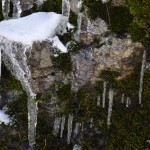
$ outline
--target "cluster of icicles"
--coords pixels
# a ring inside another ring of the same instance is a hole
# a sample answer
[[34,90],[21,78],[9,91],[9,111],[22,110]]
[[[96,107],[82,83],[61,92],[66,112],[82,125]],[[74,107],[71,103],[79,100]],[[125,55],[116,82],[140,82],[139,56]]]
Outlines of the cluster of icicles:
[[[68,119],[67,132],[67,144],[70,144],[72,135],[74,137],[75,137],[78,135],[80,129],[81,130],[83,131],[83,124],[77,122],[75,125],[74,130],[73,129],[72,122],[73,124],[73,115],[71,114],[69,114]],[[53,131],[54,135],[57,135],[59,132],[60,130],[60,138],[64,137],[63,136],[64,129],[66,118],[67,117],[64,116],[60,117],[56,117],[54,122]],[[111,119],[113,104],[114,90],[111,88],[109,88],[109,94],[108,92],[109,101],[108,106],[107,123],[107,127],[109,128],[111,124]],[[142,94],[143,80],[145,68],[146,60],[146,51],[144,51],[143,56],[141,69],[140,78],[139,96],[139,104],[141,104]],[[103,108],[107,107],[105,106],[106,100],[106,94],[107,82],[104,81],[103,84],[103,91],[102,98],[99,96],[98,95],[97,102],[97,106],[102,106]],[[130,107],[131,103],[131,101],[130,97],[125,97],[125,94],[123,93],[121,98],[121,102],[123,105],[124,103],[126,107]],[[90,121],[90,128],[94,127],[93,126],[93,118],[91,118]]]
[[[20,65],[17,59],[13,59],[9,57],[9,59],[12,64],[14,68],[14,70],[12,70],[6,65],[12,72],[17,78],[17,79],[21,81],[24,89],[27,92],[28,96],[28,137],[30,146],[32,147],[35,142],[36,125],[37,121],[37,104],[33,100],[35,94],[33,93],[31,88],[29,85],[28,80],[30,77],[30,73],[28,72],[29,76],[25,77],[24,75],[26,74],[25,72],[29,70],[27,65],[26,62],[25,56],[23,59],[24,66],[28,69],[25,71],[23,69],[19,67]],[[145,52],[144,50],[140,76],[139,98],[139,104],[141,104],[142,96],[143,84],[143,80],[145,68],[146,60],[146,50]],[[55,120],[54,125],[54,134],[57,134],[60,128],[61,128],[60,138],[61,137],[62,139],[63,135],[64,128],[65,122],[65,116],[61,117],[57,117]],[[82,15],[83,15],[81,11],[82,5],[82,0],[79,0],[77,8],[78,8],[78,17],[77,22],[78,26],[77,28],[76,39],[79,40],[80,38],[81,27],[82,19]],[[108,127],[110,126],[111,122],[111,118],[113,102],[113,96],[114,94],[113,89],[109,88],[109,101],[108,112],[107,123]],[[12,0],[13,4],[13,18],[19,18],[21,14],[22,10],[21,9],[20,0]],[[10,0],[2,0],[2,12],[5,19],[9,19],[8,15],[10,10]],[[62,14],[67,17],[69,18],[70,14],[70,4],[69,0],[62,0]],[[68,119],[68,127],[67,142],[69,145],[72,134],[73,127],[72,129],[73,115],[69,114]],[[3,48],[1,46],[0,53],[0,77],[1,75],[1,49],[4,49],[9,51],[5,51],[7,57],[7,52],[10,53],[14,47],[14,45],[11,45],[6,42],[8,45]],[[103,87],[104,88],[102,98],[102,106],[104,109],[105,105],[106,93],[106,88],[107,84],[108,83],[104,82]],[[76,123],[74,130],[74,135],[75,137],[78,133],[80,126],[83,130],[83,125],[79,123]],[[129,97],[127,97],[126,100],[126,107],[128,107],[131,105],[131,101]],[[97,106],[101,106],[101,102],[100,95],[97,100]],[[121,102],[124,103],[125,99],[125,95],[123,93],[122,96]],[[17,74],[18,71],[19,73],[19,70],[23,71],[23,74]],[[93,118],[91,118],[91,123],[90,127],[92,127]]]

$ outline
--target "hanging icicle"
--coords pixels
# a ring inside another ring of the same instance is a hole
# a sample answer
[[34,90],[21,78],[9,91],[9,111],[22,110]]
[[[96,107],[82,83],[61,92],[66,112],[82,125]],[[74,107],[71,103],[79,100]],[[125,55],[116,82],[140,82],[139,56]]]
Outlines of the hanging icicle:
[[124,94],[122,94],[121,103],[124,104]]
[[32,147],[35,143],[36,131],[37,119],[38,103],[33,100],[33,97],[29,97],[28,100],[28,135],[29,145]]
[[75,125],[74,132],[74,138],[78,135],[80,126],[80,123],[77,122]]
[[10,17],[8,15],[10,11],[10,0],[2,0],[2,12],[4,19],[8,19]]
[[21,8],[20,1],[21,0],[13,0],[13,18],[20,18],[22,10]]
[[100,96],[98,96],[97,101],[97,106],[100,106]]
[[67,17],[69,20],[70,12],[70,0],[62,0],[62,15]]
[[93,118],[91,118],[90,121],[90,128],[94,127],[93,126]]
[[141,68],[140,77],[140,81],[139,94],[139,104],[141,105],[142,96],[143,86],[143,82],[144,74],[146,63],[146,49],[143,53],[142,65]]
[[103,93],[102,104],[103,108],[105,108],[105,104],[106,94],[106,86],[107,84],[104,80],[103,87]]
[[82,2],[83,4],[82,0],[79,0],[77,7],[78,8],[78,12],[77,25],[77,31],[75,37],[76,40],[79,41],[80,41],[80,39],[81,28],[83,13],[81,12],[82,6]]
[[61,119],[61,129],[60,138],[64,137],[63,136],[63,134],[65,123],[65,116],[62,116]]
[[127,97],[126,102],[126,107],[129,107],[129,97]]
[[109,102],[108,111],[107,124],[108,128],[109,127],[111,123],[110,120],[112,113],[113,97],[113,93],[114,93],[112,89],[110,89],[109,92]]
[[67,140],[67,144],[70,144],[72,131],[72,127],[73,119],[73,115],[71,114],[69,114],[68,121],[68,127]]
[[61,121],[61,117],[56,117],[54,123],[53,130],[53,134],[56,135],[59,133],[60,125]]

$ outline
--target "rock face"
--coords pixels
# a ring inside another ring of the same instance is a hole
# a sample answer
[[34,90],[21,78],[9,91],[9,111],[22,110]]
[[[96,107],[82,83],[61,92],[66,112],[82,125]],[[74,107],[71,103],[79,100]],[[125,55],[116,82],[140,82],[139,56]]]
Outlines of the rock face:
[[100,37],[104,40],[97,44],[99,45],[90,44],[88,45],[80,51],[80,53],[73,55],[74,73],[76,87],[79,87],[90,81],[94,83],[101,70],[108,70],[117,71],[124,75],[129,74],[132,69],[133,66],[137,60],[133,56],[134,54],[137,55],[142,51],[142,47],[139,43],[133,44],[130,39],[129,37],[119,38],[114,35],[110,35],[106,37],[102,36]]
[[32,49],[30,50],[31,52],[30,56],[28,60],[28,64],[30,65],[30,68],[32,76],[31,84],[32,86],[32,90],[33,88],[35,93],[44,92],[44,90],[48,89],[53,82],[54,81],[54,77],[55,76],[51,75],[54,71],[54,70],[51,58],[52,54],[52,52],[53,48],[52,48],[50,43],[45,41],[46,42],[38,43],[34,43]]

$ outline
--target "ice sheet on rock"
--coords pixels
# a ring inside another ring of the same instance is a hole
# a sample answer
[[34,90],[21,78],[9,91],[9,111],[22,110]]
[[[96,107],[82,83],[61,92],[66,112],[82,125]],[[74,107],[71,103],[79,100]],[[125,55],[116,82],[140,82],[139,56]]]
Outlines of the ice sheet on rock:
[[20,42],[27,45],[31,45],[34,41],[41,41],[47,39],[48,37],[52,37],[58,32],[62,32],[62,31],[65,27],[67,23],[67,18],[59,14],[57,14],[53,12],[45,13],[47,12],[38,12],[22,18],[6,20],[0,22],[0,36],[4,37],[8,39],[16,42]]
[[2,110],[0,110],[0,124],[3,123],[6,125],[8,125],[11,121],[9,117],[9,115],[5,114],[6,113]]

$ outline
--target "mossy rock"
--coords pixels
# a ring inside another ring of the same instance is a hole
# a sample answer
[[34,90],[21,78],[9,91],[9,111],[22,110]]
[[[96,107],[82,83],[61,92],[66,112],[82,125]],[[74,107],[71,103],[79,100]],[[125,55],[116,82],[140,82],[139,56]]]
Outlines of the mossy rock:
[[122,34],[128,31],[128,28],[133,19],[133,17],[130,13],[130,10],[126,7],[122,6],[118,7],[114,6],[111,5],[111,1],[107,2],[109,3],[104,4],[100,1],[85,0],[84,2],[85,4],[88,8],[88,14],[91,19],[94,20],[99,17],[105,21],[108,24],[111,31],[120,34]]
[[67,74],[71,72],[72,70],[72,62],[70,53],[69,52],[67,53],[62,53],[58,55],[60,56],[56,57],[52,57],[52,59],[54,67],[55,68],[62,71],[64,74]]

